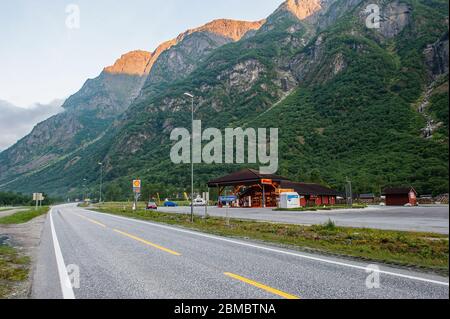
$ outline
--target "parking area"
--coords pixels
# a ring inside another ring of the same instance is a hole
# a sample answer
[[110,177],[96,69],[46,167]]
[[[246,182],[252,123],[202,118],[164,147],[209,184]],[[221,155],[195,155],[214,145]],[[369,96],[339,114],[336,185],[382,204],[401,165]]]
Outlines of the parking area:
[[[410,207],[393,207],[371,206],[365,209],[344,209],[331,211],[315,212],[296,212],[274,211],[272,209],[254,208],[238,208],[228,209],[229,218],[246,219],[290,224],[309,225],[322,224],[331,219],[336,225],[350,227],[410,231],[431,232],[445,234],[449,234],[449,205],[434,205],[432,206]],[[227,217],[227,208],[208,207],[208,214],[217,217]],[[161,207],[158,211],[172,213],[190,213],[190,207],[183,207],[169,208]],[[205,212],[205,207],[195,207],[195,215],[204,216]]]

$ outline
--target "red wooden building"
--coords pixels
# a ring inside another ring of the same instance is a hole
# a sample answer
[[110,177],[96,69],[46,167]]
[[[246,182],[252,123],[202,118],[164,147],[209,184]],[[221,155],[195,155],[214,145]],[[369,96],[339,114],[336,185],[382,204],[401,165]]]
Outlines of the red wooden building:
[[238,199],[234,206],[243,207],[277,207],[280,195],[280,193],[287,192],[297,192],[301,197],[301,206],[308,206],[331,205],[336,204],[336,198],[340,193],[318,184],[299,183],[293,182],[284,177],[276,175],[260,174],[259,171],[251,169],[245,169],[208,182],[208,187],[213,188],[219,188],[219,196],[225,195],[225,190],[228,186],[232,191],[226,195],[237,195]]
[[336,204],[336,198],[341,194],[334,190],[319,184],[309,183],[300,183],[288,181],[283,181],[280,186],[284,189],[291,189],[299,194],[301,198],[300,199],[301,206],[305,207],[308,206],[321,206],[325,205],[327,206]]
[[383,191],[382,195],[386,197],[386,206],[403,206],[409,204],[415,207],[418,203],[417,198],[417,194],[416,190],[412,187],[405,187],[401,188],[387,188]]

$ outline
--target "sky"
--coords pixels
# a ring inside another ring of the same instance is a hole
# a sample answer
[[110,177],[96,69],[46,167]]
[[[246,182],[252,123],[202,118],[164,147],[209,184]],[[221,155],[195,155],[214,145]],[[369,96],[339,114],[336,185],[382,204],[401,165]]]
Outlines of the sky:
[[152,51],[162,42],[173,38],[183,31],[202,25],[214,19],[225,18],[256,21],[267,17],[284,1],[280,0],[119,0],[15,0],[13,1],[0,1],[0,99],[24,108],[32,108],[35,103],[47,104],[56,99],[65,98],[77,92],[88,78],[94,78],[99,75],[103,68],[110,65],[124,53],[138,49]]

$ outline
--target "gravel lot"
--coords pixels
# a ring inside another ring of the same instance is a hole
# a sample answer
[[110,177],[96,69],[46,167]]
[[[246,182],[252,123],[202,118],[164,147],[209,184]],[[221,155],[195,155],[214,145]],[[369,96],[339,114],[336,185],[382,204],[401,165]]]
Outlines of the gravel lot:
[[[330,211],[316,212],[286,212],[274,211],[271,209],[243,208],[238,208],[228,209],[228,214],[232,218],[249,219],[254,220],[304,225],[310,225],[326,223],[330,219],[334,221],[338,226],[342,226],[362,228],[370,228],[390,230],[416,231],[431,232],[445,234],[449,234],[449,205],[432,205],[434,206],[410,207],[393,207],[371,206],[365,209],[346,209]],[[209,207],[208,212],[211,216],[222,217],[226,217],[227,213],[226,208]],[[190,207],[166,208],[162,207],[158,210],[162,212],[185,213],[190,213]],[[204,215],[205,207],[195,207],[195,215]]]

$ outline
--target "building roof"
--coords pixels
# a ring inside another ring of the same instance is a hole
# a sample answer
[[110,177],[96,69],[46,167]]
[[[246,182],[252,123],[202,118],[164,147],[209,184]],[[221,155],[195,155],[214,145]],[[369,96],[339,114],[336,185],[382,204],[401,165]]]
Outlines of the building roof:
[[412,187],[399,187],[395,188],[385,188],[382,194],[383,196],[390,195],[407,195],[412,191],[417,194],[416,190]]
[[243,170],[209,181],[208,184],[209,187],[228,186],[232,186],[238,184],[247,184],[252,183],[259,182],[263,179],[270,179],[276,182],[286,181],[290,180],[281,176],[270,174],[260,174],[259,171],[251,169],[243,169]]
[[326,196],[339,196],[342,194],[337,191],[319,184],[307,183],[300,183],[288,181],[282,181],[281,188],[288,189],[293,189],[300,195]]

